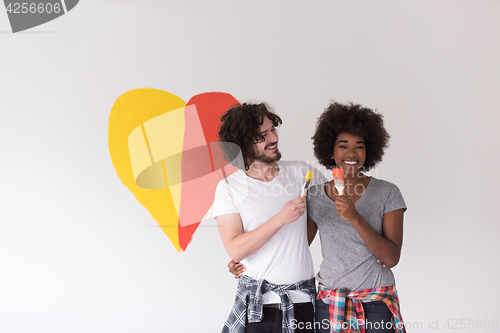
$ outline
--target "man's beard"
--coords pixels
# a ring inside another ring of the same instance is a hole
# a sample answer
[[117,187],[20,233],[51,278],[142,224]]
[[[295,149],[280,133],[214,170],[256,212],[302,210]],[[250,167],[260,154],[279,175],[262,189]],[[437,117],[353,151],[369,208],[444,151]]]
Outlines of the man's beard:
[[281,154],[278,149],[273,156],[271,156],[264,154],[258,155],[255,157],[255,161],[258,161],[266,164],[270,164],[279,161],[281,158]]

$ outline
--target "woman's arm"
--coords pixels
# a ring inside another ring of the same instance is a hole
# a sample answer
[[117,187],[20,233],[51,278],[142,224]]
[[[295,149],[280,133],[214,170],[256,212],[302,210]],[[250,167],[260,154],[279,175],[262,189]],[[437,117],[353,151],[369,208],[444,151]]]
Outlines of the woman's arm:
[[400,209],[386,213],[383,217],[383,222],[382,235],[376,232],[360,214],[356,210],[352,201],[346,195],[336,196],[336,210],[342,218],[353,225],[363,240],[374,256],[390,268],[395,266],[399,261],[403,239],[403,220],[404,210]]
[[228,263],[229,272],[233,274],[235,277],[237,279],[243,275],[243,273],[246,269],[246,268],[243,264],[239,262],[234,262],[236,261],[232,260]]
[[384,214],[383,219],[383,224],[382,235],[378,234],[362,217],[357,221],[353,223],[353,225],[371,252],[383,263],[390,268],[396,266],[399,261],[400,257],[403,239],[403,221],[404,209],[399,209],[394,211]]
[[307,221],[307,232],[308,244],[310,245],[314,239],[318,229],[316,223],[308,218]]

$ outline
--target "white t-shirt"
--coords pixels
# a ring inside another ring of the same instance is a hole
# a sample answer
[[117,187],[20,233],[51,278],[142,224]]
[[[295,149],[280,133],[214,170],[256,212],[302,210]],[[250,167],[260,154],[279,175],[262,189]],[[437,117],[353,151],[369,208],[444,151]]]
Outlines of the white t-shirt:
[[[257,180],[246,175],[244,171],[239,170],[224,180],[220,181],[217,187],[213,209],[214,217],[234,213],[240,213],[244,233],[255,229],[280,212],[285,203],[299,197],[308,171],[314,171],[310,186],[324,183],[327,179],[310,165],[300,161],[278,161],[280,172],[272,181],[268,182]],[[284,226],[260,249],[241,261],[246,267],[245,275],[258,280],[266,280],[271,283],[278,284],[288,284],[312,278],[314,274],[313,264],[307,240],[307,212],[294,222]],[[301,291],[290,291],[289,293],[295,303],[300,302],[310,302],[309,296]],[[263,295],[263,303],[280,303],[280,297],[275,292],[269,292]]]

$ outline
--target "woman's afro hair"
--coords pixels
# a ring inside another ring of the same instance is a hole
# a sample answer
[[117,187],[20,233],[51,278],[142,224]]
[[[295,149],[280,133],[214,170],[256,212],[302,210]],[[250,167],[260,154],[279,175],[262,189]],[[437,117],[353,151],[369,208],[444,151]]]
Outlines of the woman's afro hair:
[[370,109],[357,104],[341,104],[336,102],[328,106],[318,119],[315,132],[313,137],[314,155],[318,159],[319,163],[329,169],[336,166],[332,156],[337,137],[341,133],[348,133],[361,137],[365,140],[366,150],[366,159],[364,165],[364,172],[369,170],[382,160],[385,148],[388,148],[388,142],[390,137],[384,127],[383,120],[383,116]]

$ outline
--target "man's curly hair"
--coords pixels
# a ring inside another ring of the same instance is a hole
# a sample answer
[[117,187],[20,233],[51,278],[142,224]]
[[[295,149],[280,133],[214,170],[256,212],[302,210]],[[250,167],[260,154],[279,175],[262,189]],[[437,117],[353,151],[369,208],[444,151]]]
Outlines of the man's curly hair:
[[[275,128],[282,124],[281,118],[276,114],[272,110],[266,103],[254,104],[244,103],[233,106],[221,116],[221,124],[219,127],[218,136],[221,147],[224,153],[224,158],[232,163],[236,167],[247,170],[256,157],[253,151],[253,145],[265,140],[264,136],[260,135],[260,126],[263,124],[265,117],[269,118]],[[234,161],[238,154],[240,149],[243,157],[244,166],[235,164]],[[225,143],[234,143],[232,144],[223,144]]]
[[318,159],[319,163],[329,169],[336,166],[335,161],[331,158],[332,156],[337,137],[341,133],[347,133],[364,138],[366,147],[366,159],[363,166],[365,171],[369,170],[382,160],[385,148],[387,148],[390,136],[384,128],[383,120],[383,116],[370,109],[357,104],[341,104],[335,102],[326,108],[317,121],[315,133],[313,137],[314,155]]

